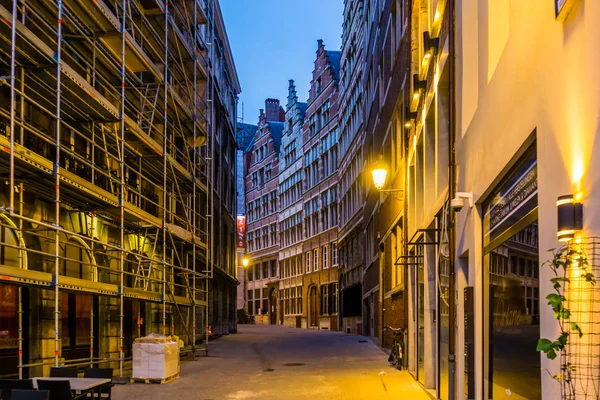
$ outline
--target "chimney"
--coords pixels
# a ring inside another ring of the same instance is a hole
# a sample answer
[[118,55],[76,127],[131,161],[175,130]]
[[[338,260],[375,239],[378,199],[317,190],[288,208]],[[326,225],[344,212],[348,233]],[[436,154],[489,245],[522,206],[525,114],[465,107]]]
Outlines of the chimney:
[[272,98],[268,98],[265,102],[265,109],[266,119],[269,121],[280,121],[280,111],[279,113],[280,105],[280,101],[277,99]]
[[318,39],[318,46],[317,53],[318,53],[324,49],[323,39],[322,41],[322,39]]

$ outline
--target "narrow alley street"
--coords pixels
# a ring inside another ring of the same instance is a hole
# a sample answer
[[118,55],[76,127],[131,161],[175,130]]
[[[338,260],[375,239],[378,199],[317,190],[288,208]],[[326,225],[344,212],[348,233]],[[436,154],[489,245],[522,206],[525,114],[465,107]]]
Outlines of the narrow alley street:
[[280,326],[240,325],[238,334],[230,335],[211,342],[210,357],[182,363],[180,378],[168,384],[137,384],[117,385],[113,390],[113,399],[216,400],[259,399],[264,400],[287,399],[294,400],[307,399],[382,400],[395,399],[426,400],[430,398],[405,371],[398,371],[387,363],[387,355],[375,345],[361,336],[349,335],[338,332],[318,331],[289,328]]

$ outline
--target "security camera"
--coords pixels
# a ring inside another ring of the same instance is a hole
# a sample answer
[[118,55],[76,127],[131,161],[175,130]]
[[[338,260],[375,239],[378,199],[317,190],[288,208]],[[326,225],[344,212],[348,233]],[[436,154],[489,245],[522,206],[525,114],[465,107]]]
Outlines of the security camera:
[[468,200],[469,205],[469,209],[473,207],[473,196],[472,192],[457,192],[455,198],[451,199],[450,205],[452,210],[456,212],[460,212],[464,206],[465,204],[465,200]]

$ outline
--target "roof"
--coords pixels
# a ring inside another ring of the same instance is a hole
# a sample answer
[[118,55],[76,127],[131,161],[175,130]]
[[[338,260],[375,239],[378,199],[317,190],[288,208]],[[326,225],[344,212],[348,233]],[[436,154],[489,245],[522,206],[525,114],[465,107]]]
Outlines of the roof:
[[281,144],[282,132],[283,132],[284,124],[283,122],[273,121],[268,121],[267,124],[268,124],[272,139],[274,140],[276,153],[279,153]]
[[303,118],[305,116],[307,107],[308,107],[308,103],[306,102],[298,102],[297,104],[299,109],[301,110]]
[[238,127],[236,138],[237,144],[240,149],[246,149],[248,145],[252,140],[258,128],[256,125],[249,124],[243,123],[237,123],[237,129]]
[[332,67],[334,74],[334,79],[339,80],[340,68],[341,51],[337,50],[328,50],[326,51],[329,61],[329,62]]
[[[281,144],[281,140],[284,126],[284,122],[274,121],[267,121],[265,128],[269,130],[270,135],[274,142],[276,152],[279,153]],[[254,125],[244,124],[255,128],[252,135],[250,140],[245,148],[244,152],[246,153],[252,151],[252,148],[254,145],[258,131],[258,127]]]

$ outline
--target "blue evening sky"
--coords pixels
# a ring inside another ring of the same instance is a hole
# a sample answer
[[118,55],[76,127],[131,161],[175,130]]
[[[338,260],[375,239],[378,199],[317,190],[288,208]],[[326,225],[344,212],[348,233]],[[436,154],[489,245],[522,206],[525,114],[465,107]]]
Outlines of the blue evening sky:
[[242,117],[242,101],[244,105],[244,123],[257,124],[259,109],[264,108],[264,100],[269,97],[278,98],[285,109],[289,79],[294,79],[300,101],[306,101],[316,55],[317,39],[323,39],[327,50],[339,50],[341,46],[343,0],[220,0],[221,7],[242,90],[239,104],[238,115]]

